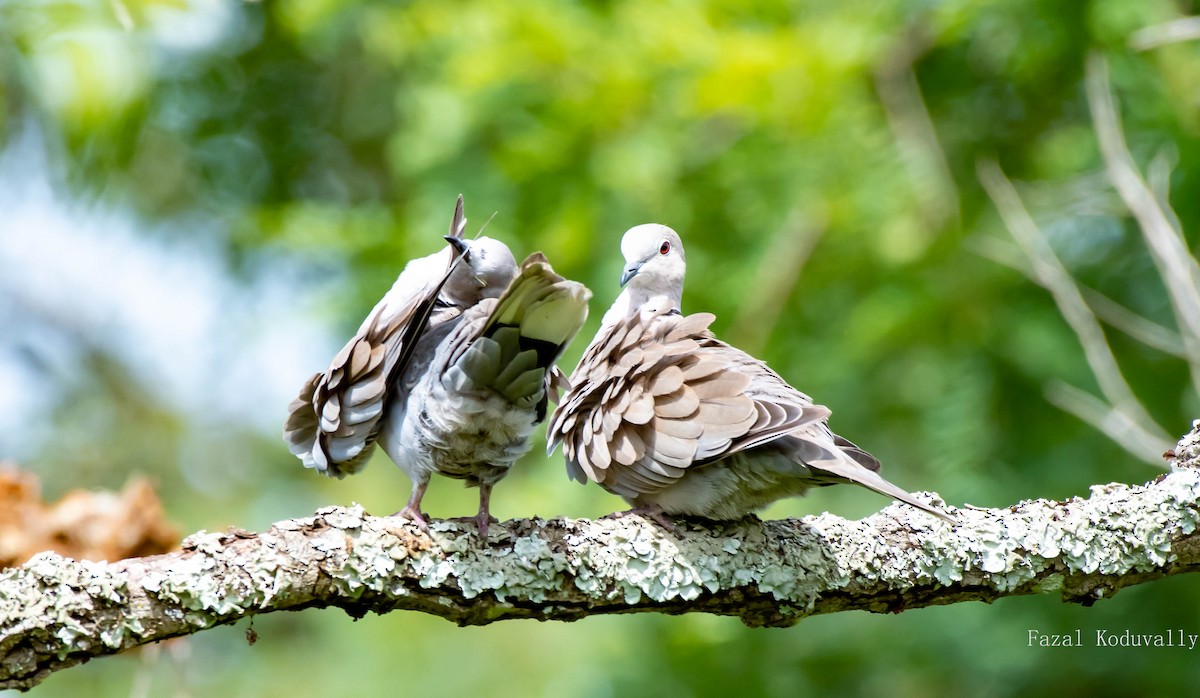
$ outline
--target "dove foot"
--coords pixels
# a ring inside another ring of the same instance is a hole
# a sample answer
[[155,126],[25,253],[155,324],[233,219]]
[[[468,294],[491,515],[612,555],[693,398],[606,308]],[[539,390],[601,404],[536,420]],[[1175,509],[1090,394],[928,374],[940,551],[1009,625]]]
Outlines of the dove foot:
[[476,525],[481,539],[487,540],[488,535],[488,531],[490,523],[499,523],[499,520],[495,517],[491,516],[488,512],[484,511],[477,515],[475,518]]
[[429,533],[428,521],[421,510],[421,501],[428,485],[428,480],[414,484],[410,498],[405,507],[392,515],[408,519],[418,526],[422,531]]
[[423,531],[428,533],[429,529],[428,522],[424,514],[420,511],[419,507],[414,507],[409,505],[392,515],[408,519],[416,525]]

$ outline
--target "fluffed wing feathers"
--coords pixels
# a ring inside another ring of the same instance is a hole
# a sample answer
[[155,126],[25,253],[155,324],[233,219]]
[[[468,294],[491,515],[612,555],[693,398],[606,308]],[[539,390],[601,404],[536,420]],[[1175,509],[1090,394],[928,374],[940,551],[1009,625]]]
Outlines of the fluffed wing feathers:
[[[507,361],[503,369],[495,376],[495,384],[502,386],[509,386],[523,382],[521,378],[529,371],[537,371],[537,352],[532,349],[518,352]],[[510,395],[510,399],[516,399]]]
[[546,395],[545,384],[545,368],[536,366],[521,373],[506,385],[500,387],[501,391],[511,400],[525,406],[529,406],[542,399]]
[[662,396],[654,403],[654,411],[656,416],[667,419],[683,419],[695,416],[699,410],[701,404],[699,396],[688,386],[682,385],[671,393]]
[[517,275],[497,300],[484,300],[472,308],[443,344],[438,353],[443,354],[447,388],[453,383],[455,390],[472,390],[493,389],[521,406],[545,400],[550,387],[552,365],[585,321],[590,293],[582,284],[567,280],[555,273],[542,253],[534,253],[524,260]]
[[[409,262],[389,291],[368,315],[353,338],[342,347],[326,370],[311,377],[296,400],[289,405],[289,416],[285,422],[284,437],[291,452],[301,459],[306,467],[313,468],[326,475],[340,478],[359,471],[368,461],[382,426],[386,405],[396,399],[397,379],[411,363],[419,338],[428,328],[441,291],[463,257],[452,255],[448,247],[438,252]],[[441,320],[453,319],[459,312],[456,308],[442,312]],[[455,218],[461,216],[461,204]]]
[[[705,313],[683,317],[664,308],[644,310],[600,331],[570,378],[572,388],[550,419],[551,449],[560,441],[569,462],[576,460],[582,436],[590,442],[585,472],[600,484],[622,477],[624,486],[638,494],[649,494],[665,488],[690,469],[725,457],[756,442],[766,431],[776,438],[784,420],[794,426],[803,422],[799,419],[763,419],[760,415],[804,415],[805,403],[793,405],[788,411],[768,401],[800,401],[802,395],[771,397],[751,387],[757,377],[739,351],[714,339],[708,329],[715,316]],[[629,463],[631,434],[640,432],[636,463]],[[568,420],[576,414],[591,414],[591,420]],[[624,477],[624,468],[635,468],[636,476]]]

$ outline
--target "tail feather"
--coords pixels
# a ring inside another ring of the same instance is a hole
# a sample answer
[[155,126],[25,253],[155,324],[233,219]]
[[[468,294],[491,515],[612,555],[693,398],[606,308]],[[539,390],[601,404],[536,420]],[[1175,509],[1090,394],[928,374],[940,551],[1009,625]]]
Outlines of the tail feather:
[[524,261],[517,276],[497,301],[477,337],[452,360],[444,380],[448,388],[472,390],[491,388],[517,404],[536,403],[545,396],[548,372],[565,347],[577,333],[586,319],[590,292],[581,284],[567,280],[555,273],[541,253],[534,253]]
[[490,385],[495,379],[500,370],[503,353],[503,349],[500,344],[488,337],[478,337],[463,354],[456,364],[463,372],[473,385],[481,387]]
[[511,400],[517,402],[535,397],[539,399],[545,394],[545,377],[546,369],[542,367],[534,367],[519,374],[512,382],[505,386],[496,386]]
[[881,465],[877,458],[840,435],[834,434],[834,442],[843,452],[864,467],[877,473],[880,469]]
[[858,484],[883,495],[905,503],[954,524],[959,523],[953,516],[939,508],[921,501],[910,493],[883,478],[874,470],[870,469],[851,456],[843,452],[839,446],[832,442],[793,435],[793,443],[798,447],[796,454],[805,465]]
[[532,349],[519,352],[509,360],[502,371],[495,377],[494,386],[507,394],[510,386],[517,382],[522,375],[530,370],[539,370],[537,363],[537,352]]

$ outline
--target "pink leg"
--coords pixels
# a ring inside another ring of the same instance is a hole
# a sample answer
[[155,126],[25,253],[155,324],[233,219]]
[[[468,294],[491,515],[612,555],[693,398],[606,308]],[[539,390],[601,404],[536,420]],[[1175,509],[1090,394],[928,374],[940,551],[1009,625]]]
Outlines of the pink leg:
[[481,484],[479,489],[480,491],[480,501],[479,510],[476,518],[476,522],[479,533],[481,539],[486,540],[491,519],[489,508],[492,485],[488,484]]
[[488,484],[479,484],[480,496],[479,498],[480,502],[478,513],[475,517],[454,517],[448,520],[459,522],[470,522],[475,524],[481,538],[486,540],[490,523],[498,521],[495,518],[490,516],[489,508],[492,485]]
[[411,495],[405,507],[393,515],[400,516],[408,519],[414,523],[423,531],[428,532],[429,529],[427,521],[421,510],[421,501],[428,485],[429,481],[427,479],[423,481],[414,483]]

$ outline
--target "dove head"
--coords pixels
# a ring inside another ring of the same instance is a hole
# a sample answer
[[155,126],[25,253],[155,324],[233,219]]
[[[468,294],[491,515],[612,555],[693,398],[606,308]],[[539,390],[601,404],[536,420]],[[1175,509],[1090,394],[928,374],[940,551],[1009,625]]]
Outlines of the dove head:
[[517,263],[511,251],[503,242],[487,237],[481,237],[469,240],[455,237],[447,237],[448,242],[463,258],[453,270],[442,292],[448,301],[461,307],[468,307],[485,298],[499,297],[513,279],[517,271]]
[[669,227],[658,224],[643,224],[630,229],[622,237],[621,248],[625,263],[620,282],[626,289],[623,295],[628,293],[631,307],[640,307],[645,301],[657,296],[665,296],[678,308],[681,300],[686,268],[683,245],[678,234]]

